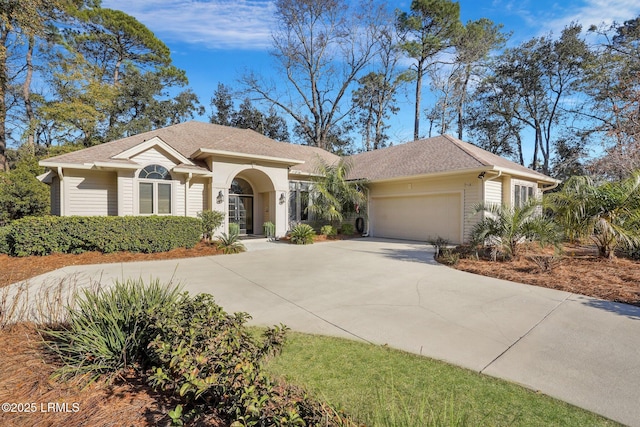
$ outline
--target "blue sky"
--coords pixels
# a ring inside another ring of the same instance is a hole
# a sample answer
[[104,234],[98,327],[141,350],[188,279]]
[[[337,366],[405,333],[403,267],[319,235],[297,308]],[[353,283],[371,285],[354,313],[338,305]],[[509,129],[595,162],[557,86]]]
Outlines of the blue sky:
[[[268,74],[272,66],[268,50],[270,46],[270,31],[273,25],[273,1],[263,0],[102,0],[103,7],[121,10],[135,17],[149,28],[170,47],[175,66],[186,70],[191,87],[207,110],[206,115],[197,119],[205,121],[211,112],[209,102],[218,82],[237,87],[236,79],[247,70]],[[517,44],[532,37],[551,33],[558,34],[570,22],[580,22],[584,28],[605,23],[622,22],[640,15],[640,2],[636,0],[566,0],[562,1],[542,0],[460,0],[461,18],[464,22],[485,17],[504,25],[504,30],[514,32],[509,44]],[[401,112],[391,120],[391,138],[396,144],[412,139],[412,91],[408,90],[397,99],[401,105]],[[397,1],[388,3],[403,10],[409,10],[410,0]],[[423,119],[422,130],[427,127]]]

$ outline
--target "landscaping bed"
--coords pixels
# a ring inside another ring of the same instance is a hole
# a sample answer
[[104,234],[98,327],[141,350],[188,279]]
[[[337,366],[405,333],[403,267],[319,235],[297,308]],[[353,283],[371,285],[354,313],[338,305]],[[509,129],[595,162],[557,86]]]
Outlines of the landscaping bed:
[[640,262],[620,257],[610,260],[597,257],[595,247],[575,246],[569,245],[564,248],[564,254],[558,259],[554,259],[554,264],[550,270],[545,271],[535,262],[533,257],[540,256],[552,257],[552,253],[531,248],[524,252],[519,258],[512,261],[498,261],[494,262],[483,259],[461,258],[454,268],[464,271],[491,277],[584,295],[606,300],[640,306]]
[[178,248],[167,252],[147,253],[117,252],[105,254],[98,252],[86,252],[79,254],[68,254],[56,253],[45,256],[12,257],[0,253],[0,288],[56,269],[71,265],[83,265],[140,261],[174,259],[216,255],[222,253],[211,243],[202,241],[192,248]]

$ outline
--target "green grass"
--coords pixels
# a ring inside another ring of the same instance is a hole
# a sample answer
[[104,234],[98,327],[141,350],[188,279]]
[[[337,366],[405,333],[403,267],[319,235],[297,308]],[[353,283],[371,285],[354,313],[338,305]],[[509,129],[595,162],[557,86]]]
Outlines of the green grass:
[[267,367],[271,373],[306,388],[319,397],[355,416],[358,421],[370,426],[472,426],[479,425],[502,426],[602,426],[618,424],[594,414],[514,384],[441,362],[397,350],[336,338],[290,333],[282,355],[271,361]]

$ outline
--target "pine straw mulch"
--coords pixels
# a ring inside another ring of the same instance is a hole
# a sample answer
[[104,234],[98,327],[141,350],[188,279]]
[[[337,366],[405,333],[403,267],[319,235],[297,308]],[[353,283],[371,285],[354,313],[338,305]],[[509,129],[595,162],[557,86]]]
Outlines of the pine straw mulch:
[[[50,376],[54,372],[55,366],[47,362],[41,338],[33,324],[23,323],[0,330],[0,398],[0,403],[35,404],[35,412],[12,412],[0,411],[0,425],[10,427],[37,426],[63,426],[67,427],[94,426],[98,427],[117,426],[141,427],[146,426],[169,426],[171,421],[167,414],[176,406],[176,402],[155,392],[140,379],[132,375],[126,378],[114,380],[110,385],[103,380],[99,380],[89,385],[78,382],[65,382],[52,380]],[[215,427],[227,426],[214,415],[210,415],[197,424]],[[57,408],[48,406],[49,403],[58,404]]]
[[210,242],[200,242],[193,249],[179,248],[167,252],[155,253],[142,253],[120,252],[104,254],[99,252],[87,252],[79,254],[67,254],[57,253],[45,256],[11,257],[0,253],[0,288],[14,283],[70,265],[80,265],[127,262],[136,261],[159,260],[174,259],[195,257],[217,255],[221,253]]
[[480,260],[461,258],[454,268],[481,275],[584,295],[606,300],[640,306],[640,262],[620,257],[610,260],[596,257],[596,248],[589,246],[567,245],[562,256],[555,260],[551,269],[546,271],[538,266],[531,258],[537,256],[551,256],[550,251],[543,251],[533,248],[527,248],[518,259],[510,261],[496,261]]

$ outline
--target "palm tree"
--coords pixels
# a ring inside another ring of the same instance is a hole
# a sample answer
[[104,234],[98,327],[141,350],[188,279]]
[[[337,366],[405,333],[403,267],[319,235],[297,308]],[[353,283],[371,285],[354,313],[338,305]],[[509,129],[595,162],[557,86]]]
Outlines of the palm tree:
[[[561,239],[561,235],[555,223],[541,213],[540,208],[541,204],[539,200],[533,199],[521,206],[515,207],[497,204],[480,204],[476,206],[475,213],[486,212],[485,217],[472,229],[472,239],[476,242],[488,244],[493,247],[499,248],[510,258],[517,258],[521,244],[527,241],[538,241],[542,247],[551,244],[558,248]],[[492,255],[494,261],[497,254],[495,250]]]
[[563,227],[568,238],[575,239],[590,237],[598,248],[599,257],[614,258],[616,249],[620,247],[635,248],[640,247],[640,170],[625,180],[597,184],[590,177],[584,176],[573,177],[568,180],[561,191],[547,196],[548,206],[555,214],[557,220]]
[[363,186],[363,182],[348,181],[347,178],[353,166],[347,158],[341,158],[337,163],[329,164],[320,158],[315,170],[317,177],[314,181],[314,185],[312,191],[312,202],[308,209],[316,218],[332,222],[334,225],[342,221],[347,215],[357,212],[360,206],[364,205],[366,201],[366,197],[362,190]]

